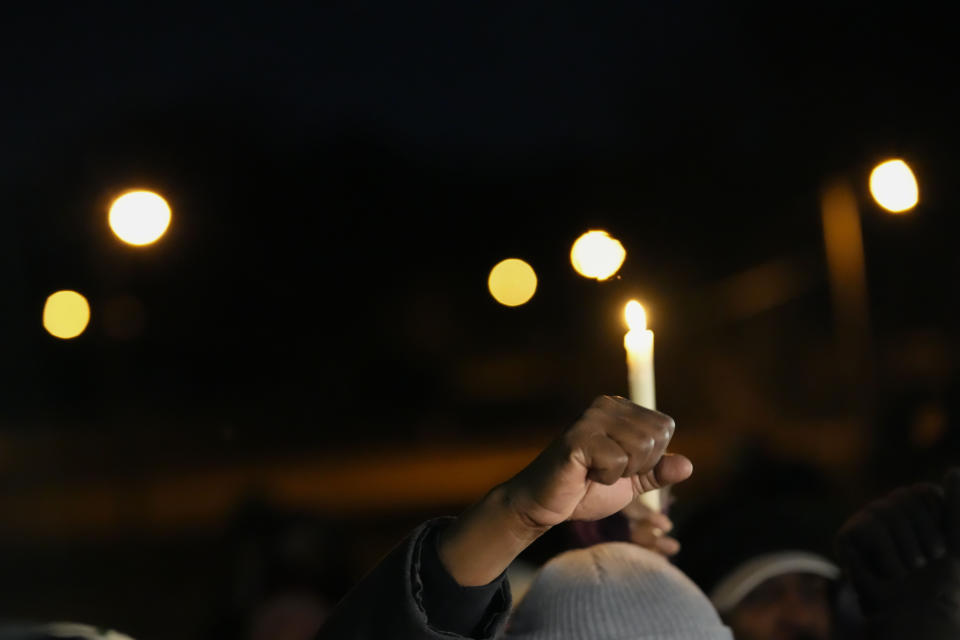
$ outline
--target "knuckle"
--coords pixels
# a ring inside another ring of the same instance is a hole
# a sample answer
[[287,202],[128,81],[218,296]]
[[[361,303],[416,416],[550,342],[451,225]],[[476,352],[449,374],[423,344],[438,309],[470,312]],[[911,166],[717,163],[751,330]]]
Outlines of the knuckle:
[[584,414],[584,418],[589,421],[594,421],[600,419],[607,414],[599,407],[593,406],[587,410]]
[[676,426],[675,420],[671,417],[662,413],[661,422],[665,431],[671,435],[674,433]]
[[630,460],[629,456],[626,452],[621,450],[610,456],[610,460],[611,466],[624,466],[628,464]]
[[602,408],[609,407],[616,402],[611,396],[607,395],[601,395],[596,397],[591,405],[592,408]]
[[576,434],[580,434],[594,432],[605,424],[609,419],[609,414],[602,409],[592,407],[585,412],[581,418],[569,429],[567,433]]
[[640,418],[652,430],[656,433],[657,437],[664,438],[667,440],[671,439],[675,429],[675,421],[669,416],[655,412],[650,410],[644,409],[644,413]]
[[660,433],[655,436],[656,443],[658,447],[665,450],[669,444],[672,439],[672,434],[666,433]]
[[642,439],[642,446],[644,453],[648,454],[656,449],[657,445],[657,441],[655,437],[652,436],[648,436]]

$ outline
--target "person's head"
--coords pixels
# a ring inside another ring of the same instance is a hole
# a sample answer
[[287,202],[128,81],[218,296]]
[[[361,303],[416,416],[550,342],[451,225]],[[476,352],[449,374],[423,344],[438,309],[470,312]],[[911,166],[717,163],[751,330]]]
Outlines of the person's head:
[[682,546],[677,562],[707,594],[738,640],[831,640],[837,624],[835,612],[835,585],[840,571],[825,555],[830,546],[829,524],[818,522],[813,511],[797,503],[781,500],[773,502],[756,502],[725,506],[679,527],[678,537]]
[[838,568],[820,555],[799,551],[784,551],[757,556],[734,568],[710,590],[710,597],[717,609],[732,629],[737,640],[830,640],[833,628],[832,599],[833,585],[839,574]]
[[566,552],[553,559],[543,567],[514,611],[508,623],[506,637],[511,640],[733,640],[730,630],[724,626],[709,600],[691,580],[661,555],[631,543],[611,542]]

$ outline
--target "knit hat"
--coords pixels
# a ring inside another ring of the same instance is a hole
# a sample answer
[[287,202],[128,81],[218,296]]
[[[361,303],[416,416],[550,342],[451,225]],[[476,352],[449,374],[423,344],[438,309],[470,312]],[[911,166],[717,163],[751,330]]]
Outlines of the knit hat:
[[794,499],[764,500],[717,505],[709,510],[702,510],[694,519],[679,522],[674,533],[682,542],[682,548],[675,560],[676,564],[707,593],[720,613],[725,614],[732,610],[753,590],[768,579],[791,573],[814,574],[834,582],[839,576],[840,570],[829,558],[831,536],[835,526],[831,512],[821,513],[822,507]]
[[0,626],[0,640],[132,640],[129,636],[113,631],[75,623],[52,623],[48,624],[29,624]]
[[828,559],[817,554],[798,550],[787,550],[776,553],[761,554],[737,566],[727,574],[710,590],[710,599],[719,612],[725,614],[734,609],[750,593],[768,579],[787,574],[796,573],[816,575],[831,581],[837,580],[840,575],[840,569]]
[[554,558],[543,567],[508,623],[506,638],[515,640],[732,640],[731,632],[722,623],[711,603],[695,584],[662,556],[630,543],[612,542],[566,552]]

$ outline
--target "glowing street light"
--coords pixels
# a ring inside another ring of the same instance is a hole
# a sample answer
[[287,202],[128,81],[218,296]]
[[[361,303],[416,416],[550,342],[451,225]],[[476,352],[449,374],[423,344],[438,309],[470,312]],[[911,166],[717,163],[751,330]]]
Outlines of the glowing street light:
[[111,205],[109,213],[109,225],[117,237],[124,242],[136,246],[145,246],[157,241],[166,232],[171,220],[171,210],[164,198],[154,192],[146,191],[131,191],[120,196]]
[[90,318],[90,307],[85,297],[76,291],[68,290],[61,290],[52,294],[46,299],[43,310],[42,319],[43,326],[52,336],[62,339],[69,339],[74,338],[82,334],[88,325]]
[[614,275],[620,268],[625,260],[626,252],[622,244],[603,230],[591,230],[580,236],[573,244],[570,255],[571,262],[576,272],[585,277],[603,281]]
[[[860,209],[856,192],[849,179],[841,176],[826,184],[821,194],[821,211],[827,263],[837,331],[838,356],[853,397],[859,398],[865,415],[870,415],[873,410],[875,391],[872,384],[863,385],[863,380],[871,379],[874,366],[864,245]],[[879,206],[892,213],[906,212],[917,205],[919,198],[917,180],[909,167],[902,159],[890,159],[877,165],[869,176],[869,190]]]
[[537,284],[537,277],[532,267],[522,259],[510,258],[502,261],[493,267],[488,278],[488,287],[491,294],[497,302],[506,306],[513,307],[523,305],[531,299],[535,292]]
[[879,205],[891,213],[903,213],[915,207],[919,198],[917,181],[909,166],[902,159],[891,159],[876,166],[871,173],[869,180],[869,186],[872,196]]

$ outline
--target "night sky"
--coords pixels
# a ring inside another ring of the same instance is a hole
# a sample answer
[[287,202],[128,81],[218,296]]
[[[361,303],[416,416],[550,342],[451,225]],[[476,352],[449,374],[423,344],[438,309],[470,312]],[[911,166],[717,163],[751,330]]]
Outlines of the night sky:
[[[0,25],[4,93],[0,191],[6,224],[0,243],[6,286],[0,325],[4,349],[2,426],[10,431],[167,429],[218,446],[278,447],[373,438],[416,440],[441,431],[498,433],[526,420],[539,425],[570,420],[597,392],[625,393],[619,309],[632,294],[647,301],[657,336],[661,396],[679,410],[697,411],[685,388],[703,349],[740,344],[753,331],[703,304],[703,292],[739,273],[776,260],[799,260],[809,280],[769,321],[789,358],[831,333],[816,194],[828,176],[847,175],[861,188],[871,164],[892,154],[908,158],[919,175],[923,204],[914,216],[886,217],[862,195],[874,317],[880,336],[926,327],[954,335],[956,85],[951,23],[928,3],[736,3],[497,3],[468,7],[450,3],[186,4],[107,3],[92,5],[24,6],[8,11]],[[140,250],[119,244],[104,223],[110,198],[132,187],[152,188],[166,195],[175,213],[171,229],[158,244]],[[629,255],[619,278],[601,285],[575,276],[567,259],[571,242],[589,228],[604,228],[623,241]],[[70,343],[52,339],[39,326],[43,299],[58,288],[75,288],[90,298],[94,316],[88,332]],[[498,306],[486,294],[486,273],[500,258],[528,259],[541,279],[535,299],[517,310]],[[806,405],[797,389],[786,410]]]

